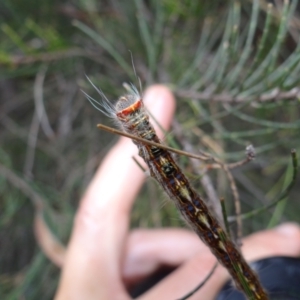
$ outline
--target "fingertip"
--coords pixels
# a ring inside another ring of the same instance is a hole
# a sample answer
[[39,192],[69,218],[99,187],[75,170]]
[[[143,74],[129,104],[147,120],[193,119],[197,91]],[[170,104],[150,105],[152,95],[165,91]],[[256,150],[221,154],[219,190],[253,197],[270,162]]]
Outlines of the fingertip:
[[279,245],[282,246],[282,251],[287,251],[288,248],[288,253],[285,253],[292,256],[296,256],[298,257],[300,253],[300,229],[299,224],[298,224],[294,222],[288,222],[283,224],[282,224],[277,227],[274,228],[274,231],[280,234],[282,241],[283,242]]
[[250,261],[255,260],[262,259],[267,257],[276,256],[293,256],[291,257],[299,256],[300,252],[300,227],[295,223],[285,223],[275,228],[257,232],[251,235],[244,239],[242,248],[245,258]]
[[[169,88],[163,85],[157,84],[146,89],[144,99],[145,104],[147,108],[154,117],[159,124],[166,130],[170,127],[174,114],[176,106],[175,98],[173,94]],[[161,130],[156,126],[154,121],[154,126],[157,131],[161,136]]]
[[289,222],[282,224],[274,228],[276,231],[283,235],[287,237],[292,237],[298,240],[300,240],[300,228],[298,224],[294,222]]

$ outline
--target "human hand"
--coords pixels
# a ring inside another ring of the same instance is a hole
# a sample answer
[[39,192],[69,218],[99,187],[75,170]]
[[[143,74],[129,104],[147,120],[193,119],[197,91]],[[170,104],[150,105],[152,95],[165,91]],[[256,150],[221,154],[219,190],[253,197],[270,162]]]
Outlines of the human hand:
[[[75,219],[74,226],[63,267],[61,279],[55,300],[97,299],[120,300],[131,299],[126,290],[127,285],[131,285],[148,276],[162,265],[170,265],[178,268],[138,299],[144,300],[159,299],[176,299],[186,294],[201,282],[207,275],[217,260],[195,234],[187,230],[179,229],[165,229],[147,230],[143,229],[129,230],[130,214],[135,198],[145,179],[145,175],[130,157],[137,154],[137,147],[128,138],[121,138],[108,154],[101,165],[83,197]],[[247,260],[254,260],[275,255],[296,256],[300,255],[300,231],[297,225],[291,224],[287,224],[272,230],[262,231],[244,239],[242,250]],[[164,128],[168,128],[171,122],[175,107],[175,100],[169,90],[162,86],[153,86],[145,92],[145,102],[152,104],[148,108]],[[219,265],[211,278],[191,299],[214,299],[220,289],[229,277],[225,269]],[[160,130],[156,128],[157,132],[162,136]]]

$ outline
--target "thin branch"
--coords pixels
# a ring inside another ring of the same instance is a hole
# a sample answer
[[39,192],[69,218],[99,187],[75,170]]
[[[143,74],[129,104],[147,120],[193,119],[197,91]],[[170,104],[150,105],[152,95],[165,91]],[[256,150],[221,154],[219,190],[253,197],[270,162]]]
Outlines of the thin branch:
[[[255,150],[253,146],[254,145],[248,145],[246,148],[246,158],[240,161],[234,163],[226,164],[225,164],[228,169],[233,169],[244,165],[252,161],[255,157]],[[222,168],[222,165],[218,162],[215,163],[217,164],[212,164],[207,166],[207,168],[211,169],[215,169]],[[211,159],[213,160],[214,158],[212,157]]]
[[1,175],[10,182],[13,186],[17,188],[25,195],[30,199],[35,209],[34,226],[35,235],[38,243],[45,255],[55,264],[59,267],[62,266],[65,259],[66,248],[64,246],[54,234],[53,234],[45,221],[43,216],[45,208],[47,207],[47,201],[41,196],[23,179],[17,175],[11,170],[2,164],[0,164],[0,175]]
[[228,221],[226,208],[225,203],[225,201],[223,197],[221,199],[220,197],[220,202],[222,210],[223,218],[225,226],[226,232],[229,237],[230,238],[231,238],[231,234],[230,232],[229,225]]
[[242,237],[242,218],[240,217],[241,215],[241,205],[238,190],[234,179],[232,174],[228,168],[225,164],[221,164],[222,168],[226,174],[230,184],[230,188],[233,196],[235,210],[237,227],[237,240],[240,241]]
[[242,220],[247,219],[265,211],[266,210],[271,208],[276,205],[286,197],[294,186],[295,185],[298,172],[298,161],[296,151],[295,149],[292,149],[291,152],[292,161],[293,165],[293,176],[291,181],[284,191],[280,194],[276,200],[269,204],[265,206],[249,212],[241,215],[239,216],[230,216],[228,219],[229,222],[233,222],[236,221],[237,217],[240,217]]
[[189,298],[193,295],[205,285],[203,284],[207,284],[206,283],[211,277],[215,271],[218,265],[218,263],[215,263],[215,264],[210,272],[202,282],[194,289],[186,295],[183,297],[177,300],[185,300]]
[[300,87],[295,87],[288,91],[282,91],[278,88],[274,88],[271,92],[255,96],[247,96],[249,97],[241,96],[234,96],[228,93],[216,94],[203,93],[194,91],[184,90],[176,90],[175,95],[185,98],[191,98],[195,100],[206,101],[210,101],[228,103],[237,103],[254,101],[257,102],[270,102],[280,100],[285,100],[300,99]]
[[42,128],[46,136],[51,139],[55,136],[55,134],[52,128],[51,128],[49,120],[47,116],[43,101],[43,86],[47,69],[47,67],[42,67],[40,71],[37,74],[35,79],[34,88],[34,100],[36,113]]
[[70,49],[50,52],[36,54],[30,55],[12,55],[8,57],[8,58],[5,62],[1,61],[0,60],[0,65],[9,64],[11,64],[15,66],[31,64],[41,62],[48,62],[55,61],[63,59],[68,58],[79,56],[89,57],[89,56],[93,55],[79,48],[72,48],[74,49]]
[[[234,179],[227,165],[222,162],[218,159],[211,156],[203,152],[202,155],[196,155],[189,152],[184,151],[176,149],[144,139],[130,134],[101,124],[97,124],[97,128],[107,131],[111,133],[116,134],[130,138],[133,140],[161,148],[169,151],[175,153],[204,161],[212,160],[222,168],[227,175],[228,179],[230,183],[230,187],[233,195],[235,206],[235,210],[237,217],[237,228],[238,226],[237,235],[239,240],[242,236],[242,219],[237,216],[241,216],[241,208],[239,199],[238,192]],[[251,145],[246,148],[247,157],[246,160],[248,161],[252,160],[255,156],[254,147]],[[221,213],[219,210],[218,206],[214,204],[214,210],[219,217]],[[241,162],[234,164],[235,168],[238,164],[241,165]],[[206,187],[207,183],[201,183]]]
[[111,133],[121,135],[136,141],[141,142],[147,145],[155,146],[159,148],[164,149],[177,154],[186,156],[191,158],[195,158],[204,161],[213,161],[217,164],[211,164],[210,163],[209,168],[222,168],[222,166],[226,166],[228,169],[232,169],[243,165],[251,161],[254,157],[255,156],[249,156],[241,161],[230,164],[225,164],[216,158],[202,151],[201,150],[202,155],[195,154],[177,149],[147,140],[129,133],[120,130],[101,124],[97,124],[97,128],[98,128]]
[[[201,163],[202,162],[196,161],[192,161],[192,166],[195,172],[201,176],[200,181],[202,185],[209,200],[209,204],[211,208],[220,221],[221,219],[222,221],[222,214],[218,196],[214,187],[211,178],[206,174],[206,170]],[[188,140],[184,137],[182,128],[174,118],[173,123],[173,128],[176,136],[181,142],[181,143],[185,150],[190,151],[194,150],[193,149],[192,145],[190,144]],[[203,157],[207,160],[209,160],[213,158],[205,153],[204,153]]]
[[184,151],[180,150],[157,143],[144,139],[128,133],[121,131],[111,127],[106,126],[102,124],[97,124],[98,128],[114,134],[116,134],[127,137],[136,141],[142,142],[142,143],[158,147],[169,151],[180,155],[184,155],[193,158],[205,161],[211,160],[211,157],[208,157],[200,155],[194,154]]
[[35,152],[37,143],[37,136],[39,131],[39,127],[40,123],[38,118],[37,111],[35,111],[34,114],[31,124],[28,136],[26,154],[24,168],[24,174],[25,178],[30,179],[32,179],[32,170],[34,163]]
[[147,172],[147,171],[141,164],[135,156],[132,156],[132,158],[134,161],[138,166],[141,170],[142,172],[146,174]]
[[0,174],[5,178],[13,185],[17,188],[21,190],[23,194],[25,194],[32,202],[36,210],[41,210],[44,208],[46,201],[45,199],[32,189],[28,183],[8,168],[2,164],[0,164]]
[[237,223],[237,238],[239,241],[242,237],[242,226],[241,207],[238,190],[234,179],[229,167],[233,168],[239,166],[248,162],[254,159],[255,157],[255,151],[254,146],[250,145],[246,147],[246,153],[247,157],[243,161],[228,165],[223,163],[223,162],[218,159],[207,154],[202,152],[203,155],[208,158],[209,156],[216,164],[209,167],[214,166],[220,168],[222,168],[227,176],[228,179],[230,184],[230,189],[231,189],[234,201],[235,210],[236,218],[234,219]]

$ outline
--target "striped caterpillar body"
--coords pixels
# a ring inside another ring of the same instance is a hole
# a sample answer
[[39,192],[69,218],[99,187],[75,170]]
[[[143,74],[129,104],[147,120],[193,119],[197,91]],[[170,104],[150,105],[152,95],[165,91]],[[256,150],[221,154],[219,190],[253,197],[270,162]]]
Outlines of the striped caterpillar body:
[[[146,144],[139,141],[132,140],[138,146],[139,153],[149,168],[151,176],[158,182],[176,206],[185,220],[208,247],[222,265],[228,270],[238,288],[244,292],[248,299],[267,300],[268,296],[262,287],[256,275],[246,262],[237,248],[227,235],[217,220],[209,210],[204,201],[192,187],[188,180],[174,160],[170,152],[156,146]],[[117,121],[124,131],[133,135],[156,143],[161,143],[155,131],[151,124],[142,99],[135,86],[130,86],[130,94],[120,97],[114,106],[104,97],[105,103],[99,104],[105,109],[104,113]],[[100,94],[105,97],[101,91]]]

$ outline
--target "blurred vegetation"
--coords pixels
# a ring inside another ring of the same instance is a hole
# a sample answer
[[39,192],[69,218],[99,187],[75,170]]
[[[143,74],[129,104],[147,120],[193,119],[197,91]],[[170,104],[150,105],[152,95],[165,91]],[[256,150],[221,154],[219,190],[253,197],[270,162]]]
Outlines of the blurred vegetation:
[[[124,92],[121,83],[130,81],[137,84],[131,64],[129,49],[133,54],[135,67],[144,87],[157,82],[167,84],[178,97],[178,106],[174,127],[167,137],[170,145],[196,153],[201,149],[227,162],[239,161],[245,157],[245,147],[251,143],[256,147],[256,160],[232,171],[238,188],[243,212],[248,212],[272,202],[288,184],[293,174],[290,153],[291,149],[300,150],[300,45],[299,40],[300,28],[299,7],[297,1],[276,1],[274,6],[268,6],[267,1],[208,1],[176,0],[148,1],[134,0],[124,1],[116,0],[106,1],[84,0],[65,1],[1,0],[0,5],[0,79],[0,265],[0,299],[52,299],[60,271],[44,255],[37,245],[33,232],[35,208],[42,203],[47,224],[59,239],[66,245],[70,233],[73,217],[83,192],[100,162],[117,138],[96,128],[97,123],[113,124],[89,104],[79,89],[83,89],[95,98],[100,98],[85,78],[85,73],[102,89],[109,99],[115,99]],[[166,202],[166,198],[154,182],[148,180],[136,203],[132,216],[132,226],[142,227],[157,226],[182,226],[183,224],[173,206]],[[299,180],[289,195],[275,207],[244,221],[244,234],[275,225],[285,220],[300,221],[297,199],[300,189]],[[225,198],[229,216],[235,213],[227,177],[222,170],[208,172],[218,195]],[[200,176],[186,157],[177,158],[198,188]]]

